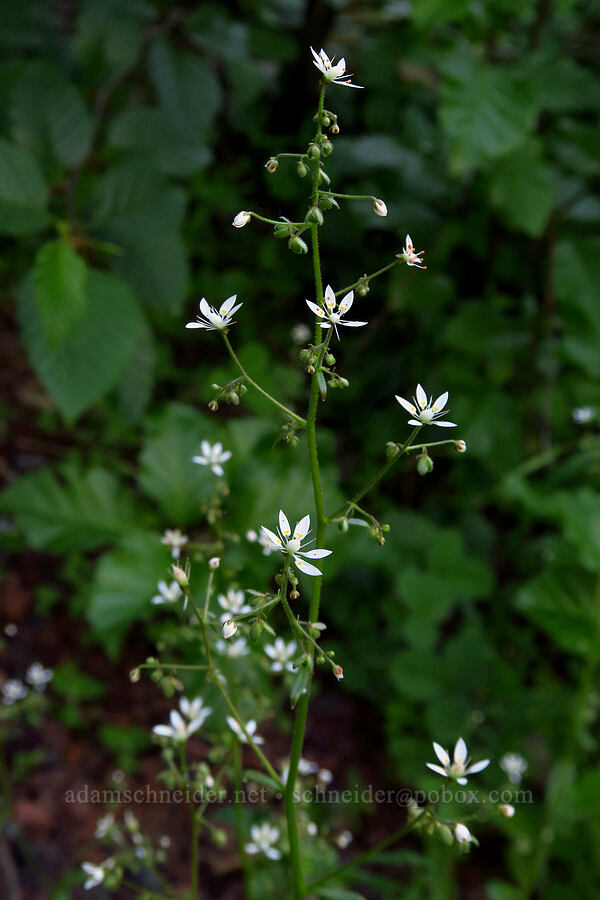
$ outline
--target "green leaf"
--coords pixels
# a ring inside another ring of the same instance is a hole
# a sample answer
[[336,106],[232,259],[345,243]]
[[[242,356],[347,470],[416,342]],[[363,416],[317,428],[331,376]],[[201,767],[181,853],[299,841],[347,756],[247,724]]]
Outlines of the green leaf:
[[543,159],[542,147],[539,141],[531,139],[516,150],[500,159],[490,173],[490,197],[492,205],[502,213],[508,225],[533,237],[537,237],[542,233],[555,202],[557,174]]
[[149,65],[150,75],[162,106],[173,120],[178,122],[182,128],[188,128],[190,135],[195,132],[197,138],[203,134],[216,115],[221,103],[221,89],[213,67],[206,59],[199,55],[174,49],[164,40],[158,40],[152,44],[149,54]]
[[61,696],[72,702],[87,702],[99,699],[106,695],[107,687],[105,683],[81,670],[73,660],[68,660],[67,662],[59,664],[54,670],[51,689]]
[[243,771],[243,781],[253,781],[265,785],[271,790],[276,793],[279,791],[279,787],[271,777],[260,771],[251,769],[248,769]]
[[290,701],[292,709],[295,708],[298,701],[307,688],[310,678],[310,672],[307,666],[302,666],[295,675],[292,681],[290,689]]
[[412,14],[416,26],[425,28],[445,22],[449,22],[463,19],[465,15],[469,10],[472,4],[470,0],[453,0],[452,4],[444,0],[419,0],[412,8]]
[[13,515],[18,526],[25,533],[29,546],[58,553],[75,549],[84,550],[95,548],[115,540],[137,526],[140,515],[135,510],[131,495],[124,490],[114,476],[104,469],[94,468],[83,470],[77,465],[68,463],[55,470],[45,468],[24,476],[0,493],[0,511]]
[[0,138],[0,233],[15,235],[35,233],[48,225],[48,216],[46,210],[47,194],[41,171],[36,160],[27,151]]
[[83,259],[64,241],[51,241],[41,247],[37,254],[34,266],[34,280],[36,305],[49,346],[53,347],[62,342],[85,313],[87,302],[86,286],[87,282],[87,268]]
[[11,131],[15,139],[38,157],[50,163],[50,156],[65,166],[70,168],[80,165],[89,153],[93,137],[94,123],[76,87],[68,81],[64,74],[48,61],[30,62],[26,73],[17,84],[13,92],[10,114],[12,124]]
[[150,402],[155,375],[156,349],[152,331],[148,325],[144,322],[136,345],[133,350],[129,363],[124,371],[117,389],[117,395],[120,407],[128,421],[135,422],[139,420]]
[[212,160],[212,152],[200,136],[187,125],[173,120],[164,109],[156,108],[138,107],[122,111],[113,121],[109,133],[109,141],[111,145],[132,155],[141,157],[164,174],[175,175],[179,177],[189,175],[210,164]]
[[134,623],[150,619],[154,609],[151,604],[151,598],[156,592],[157,581],[168,576],[166,559],[162,553],[158,535],[137,534],[127,537],[120,547],[102,558],[96,570],[87,617],[108,655],[114,658],[117,654],[128,630]]
[[600,355],[597,348],[600,344],[600,307],[598,303],[598,285],[600,281],[600,240],[589,238],[578,241],[563,241],[558,244],[554,258],[554,276],[563,326],[565,333],[562,344],[562,352],[572,363],[587,372],[595,379],[600,378]]
[[90,269],[88,273],[88,305],[84,315],[57,349],[48,346],[36,305],[33,279],[30,275],[20,288],[18,313],[24,343],[28,351],[32,365],[46,389],[67,419],[74,420],[115,385],[130,359],[144,326],[144,321],[138,305],[131,291],[126,284],[109,274]]

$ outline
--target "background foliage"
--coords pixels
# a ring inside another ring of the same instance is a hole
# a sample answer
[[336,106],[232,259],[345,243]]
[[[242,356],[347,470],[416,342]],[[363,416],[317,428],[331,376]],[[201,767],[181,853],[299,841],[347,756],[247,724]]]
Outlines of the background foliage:
[[[408,871],[404,897],[530,897],[539,881],[543,898],[593,897],[598,877],[600,770],[592,731],[600,632],[600,526],[598,417],[600,413],[599,180],[600,9],[595,2],[509,0],[327,3],[322,0],[184,4],[130,0],[24,1],[0,8],[0,214],[5,403],[2,409],[8,483],[0,508],[13,524],[2,537],[10,556],[28,549],[59,557],[54,600],[40,592],[38,615],[67,603],[71,617],[89,622],[88,652],[117,658],[132,631],[150,623],[149,599],[169,559],[158,540],[165,527],[186,527],[200,539],[212,475],[189,462],[203,437],[231,448],[227,529],[241,532],[271,520],[279,506],[303,513],[311,489],[297,462],[306,450],[272,449],[279,422],[250,390],[239,408],[209,413],[210,385],[233,376],[218,342],[183,330],[200,295],[215,303],[236,291],[245,304],[235,332],[240,358],[258,381],[301,409],[307,385],[289,332],[305,320],[310,272],[281,242],[267,240],[258,222],[238,233],[229,224],[239,208],[295,217],[304,189],[292,164],[269,176],[262,166],[271,152],[294,150],[309,133],[317,88],[307,44],[343,52],[364,92],[331,89],[328,101],[343,129],[330,164],[340,189],[384,197],[390,214],[380,220],[360,204],[345,207],[323,232],[324,278],[338,287],[382,266],[400,250],[407,230],[426,252],[427,272],[399,268],[373,285],[359,308],[371,327],[342,341],[338,357],[351,389],[333,394],[325,407],[323,455],[329,509],[381,462],[386,440],[402,440],[406,426],[392,395],[409,393],[419,379],[431,393],[450,390],[452,413],[470,450],[465,457],[437,457],[434,473],[421,479],[409,461],[369,505],[392,529],[382,550],[361,529],[333,545],[324,609],[355,704],[374,710],[386,748],[386,776],[393,784],[428,785],[424,767],[431,738],[448,745],[461,733],[496,759],[512,749],[527,756],[534,802],[505,825],[505,837],[481,830],[482,848],[456,871],[452,855],[432,844],[427,868]],[[266,561],[242,542],[230,550],[249,586],[264,586]],[[35,436],[40,452],[23,452],[22,435]],[[36,380],[16,350],[16,330]]]

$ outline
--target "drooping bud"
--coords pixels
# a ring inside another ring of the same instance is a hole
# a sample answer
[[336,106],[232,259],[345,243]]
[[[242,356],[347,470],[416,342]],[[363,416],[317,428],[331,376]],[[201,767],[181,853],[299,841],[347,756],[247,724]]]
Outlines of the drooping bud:
[[387,216],[388,213],[386,204],[380,199],[374,198],[373,207],[374,212],[379,216],[383,217]]
[[461,823],[457,823],[454,828],[454,834],[457,842],[460,844],[470,843],[472,840],[472,836],[469,830],[465,825]]
[[456,441],[455,442],[455,448],[458,452],[463,453],[467,451],[467,445],[465,441],[463,440],[458,440]]
[[273,229],[273,234],[276,239],[280,239],[289,238],[291,230],[288,224],[282,223],[277,223]]
[[324,128],[325,128],[329,127],[331,123],[331,119],[328,115],[324,115],[322,118],[321,123]]
[[308,169],[302,160],[300,160],[297,165],[297,172],[298,176],[302,178],[306,176],[308,173]]
[[333,144],[328,140],[324,140],[321,145],[321,152],[324,157],[328,156],[332,153],[333,149]]
[[330,184],[330,179],[326,172],[321,168],[319,170],[319,183],[323,182],[324,183],[328,185]]
[[189,585],[189,579],[187,574],[184,569],[177,565],[173,565],[172,570],[173,576],[177,584],[183,589],[187,588]]
[[251,217],[250,213],[247,211],[240,211],[234,218],[232,223],[234,227],[239,228],[243,227],[250,221]]
[[395,457],[399,452],[399,447],[395,442],[389,441],[386,444],[386,459],[389,461]]
[[339,665],[338,665],[334,667],[333,672],[335,676],[338,680],[342,680],[344,676],[343,675],[343,667]]
[[501,804],[498,808],[499,812],[506,818],[512,818],[515,814],[515,808],[510,804]]
[[312,206],[309,210],[306,216],[306,221],[317,223],[319,225],[323,225],[324,219],[323,214],[321,210],[318,206]]
[[139,668],[134,668],[136,669],[131,670],[129,674],[129,678],[132,683],[137,683],[140,679],[141,673]]
[[227,402],[235,406],[239,405],[240,401],[239,396],[236,391],[231,391],[227,392],[226,398]]
[[213,400],[208,403],[208,408],[212,411],[217,411],[218,409],[218,405],[217,401]]
[[336,360],[334,356],[329,351],[325,356],[325,361],[328,366],[331,366],[335,364]]
[[357,292],[359,296],[366,296],[369,292],[370,288],[366,273],[363,277],[364,280],[361,281],[357,288]]
[[345,533],[349,530],[349,524],[347,518],[343,518],[338,521],[338,526],[341,531]]
[[308,156],[312,159],[319,159],[321,155],[321,151],[319,147],[316,143],[311,143],[308,148]]
[[417,464],[417,470],[420,475],[424,476],[428,474],[433,471],[434,466],[433,461],[425,451],[423,454],[418,457]]
[[270,157],[265,166],[265,167],[269,173],[274,173],[279,167],[279,161],[274,157]]
[[330,196],[321,195],[319,202],[322,209],[326,210],[334,207],[338,209],[340,208],[339,204],[335,198]]
[[297,234],[288,240],[288,245],[289,249],[293,252],[297,254],[306,254],[308,251],[308,246]]
[[250,629],[250,637],[253,642],[258,642],[262,634],[263,626],[261,620],[257,619],[252,625]]
[[222,633],[224,638],[227,639],[231,638],[235,634],[237,630],[237,625],[234,620],[230,619],[225,622],[222,628]]
[[332,135],[336,135],[340,133],[340,129],[337,123],[337,122],[330,126],[329,130]]

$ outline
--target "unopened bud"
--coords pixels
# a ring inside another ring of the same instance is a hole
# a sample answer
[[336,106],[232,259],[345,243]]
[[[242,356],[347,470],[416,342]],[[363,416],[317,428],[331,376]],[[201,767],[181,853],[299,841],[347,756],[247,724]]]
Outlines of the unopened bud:
[[208,408],[212,411],[217,411],[218,409],[218,405],[217,401],[213,400],[211,400],[208,404]]
[[315,373],[315,369],[313,365],[309,365],[306,369],[306,372],[311,375],[312,375]]
[[211,837],[214,844],[219,847],[224,847],[227,842],[227,834],[224,830],[220,829],[213,829],[211,833]]
[[454,833],[456,840],[459,844],[463,844],[471,842],[472,836],[469,830],[465,825],[461,823],[457,823],[454,828]]
[[326,210],[334,207],[338,210],[340,208],[339,204],[335,198],[326,195],[322,195],[319,200],[320,205],[322,209]]
[[262,622],[258,618],[252,625],[250,629],[250,637],[253,642],[257,642],[260,638],[262,634],[263,628]]
[[512,818],[515,814],[515,808],[510,804],[501,804],[498,808],[499,812],[506,818]]
[[308,148],[308,156],[312,159],[319,159],[321,154],[319,146],[315,143],[311,143]]
[[215,570],[219,568],[220,564],[220,558],[218,557],[214,557],[209,559],[208,564],[210,569]]
[[265,167],[269,173],[273,173],[278,170],[279,165],[279,161],[274,157],[270,157],[265,166]]
[[240,400],[237,392],[233,390],[227,393],[226,398],[227,402],[235,406],[239,405]]
[[324,157],[328,156],[332,153],[333,149],[333,144],[328,140],[324,140],[321,145],[321,152]]
[[428,454],[424,453],[418,457],[417,464],[417,470],[420,475],[424,476],[428,474],[433,471],[434,466],[433,461]]
[[380,199],[374,198],[373,207],[374,212],[379,216],[383,217],[387,216],[388,213],[386,204]]
[[465,441],[461,439],[462,440],[456,440],[455,443],[455,448],[458,452],[462,453],[466,452],[467,448],[467,445]]
[[451,829],[447,825],[440,823],[438,826],[438,832],[443,842],[449,846],[453,844],[454,840]]
[[321,168],[319,170],[319,183],[323,182],[324,183],[328,185],[330,184],[330,179],[326,172]]
[[309,251],[307,245],[299,236],[295,235],[288,240],[288,245],[289,249],[293,252],[297,254],[305,254]]
[[229,639],[236,633],[237,629],[237,625],[234,620],[230,619],[225,622],[222,628],[222,634],[225,639]]
[[390,441],[386,443],[386,459],[389,461],[397,455],[399,451],[398,445],[394,442]]
[[334,667],[333,672],[336,678],[339,680],[343,679],[343,667],[339,665],[338,665]]
[[297,166],[297,172],[298,176],[303,178],[304,177],[308,174],[308,169],[306,165],[305,165],[303,161],[300,161]]
[[329,128],[330,134],[335,135],[339,134],[340,129],[336,122]]
[[172,570],[173,576],[176,582],[180,587],[184,589],[189,586],[189,579],[187,574],[184,569],[177,565],[173,565]]
[[325,356],[325,361],[328,366],[334,365],[336,361],[335,357],[330,353],[328,352]]
[[139,668],[134,668],[136,669],[131,670],[129,674],[129,678],[132,683],[135,683],[139,681],[141,676],[141,673]]
[[290,592],[290,598],[294,600],[298,599],[300,595],[299,596],[299,592],[295,589]]
[[273,232],[273,236],[277,239],[282,239],[286,238],[290,236],[290,228],[288,224],[282,223],[278,223],[274,225]]
[[339,387],[344,388],[348,387],[349,385],[349,380],[344,377],[339,377],[338,382]]
[[237,228],[242,228],[250,221],[251,217],[250,213],[247,211],[240,211],[234,218],[232,225]]
[[[357,289],[357,293],[361,296],[366,296],[369,292],[370,288],[367,279],[359,284]],[[362,277],[366,278],[366,275]]]
[[295,434],[289,437],[289,444],[292,448],[296,448],[298,446],[299,442],[298,438]]
[[323,225],[324,219],[322,211],[317,206],[313,206],[308,212],[306,218],[307,221],[316,223],[319,225]]
[[322,118],[321,122],[322,126],[326,128],[330,126],[331,122],[330,116],[326,115],[325,114]]

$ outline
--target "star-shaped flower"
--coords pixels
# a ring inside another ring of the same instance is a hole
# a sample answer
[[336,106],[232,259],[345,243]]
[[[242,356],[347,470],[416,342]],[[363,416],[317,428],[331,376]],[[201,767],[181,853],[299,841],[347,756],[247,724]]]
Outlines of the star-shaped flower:
[[183,534],[179,529],[166,529],[161,540],[161,544],[171,547],[172,558],[176,560],[180,557],[182,547],[188,542],[188,536]]
[[201,443],[201,455],[192,457],[192,462],[200,465],[209,466],[214,474],[220,477],[225,473],[220,463],[226,462],[232,455],[231,451],[223,451],[223,446],[221,442],[217,442],[212,447],[208,441],[204,440]]
[[273,645],[264,645],[264,652],[274,661],[271,664],[271,671],[276,672],[280,672],[284,670],[293,671],[294,667],[291,661],[296,654],[297,650],[297,646],[295,640],[287,643],[280,637],[276,637]]
[[220,618],[221,623],[226,622],[234,616],[244,615],[252,611],[252,607],[245,603],[245,596],[244,591],[229,588],[226,595],[219,594],[217,598],[219,604],[224,611]]
[[518,784],[521,782],[524,773],[528,767],[527,761],[518,753],[506,753],[500,761],[500,766],[507,775],[511,783]]
[[86,875],[88,876],[83,886],[86,891],[101,884],[105,877],[105,872],[103,868],[84,861],[82,864],[82,868]]
[[456,781],[460,785],[467,784],[468,780],[466,776],[470,774],[474,774],[483,770],[489,765],[490,760],[486,759],[473,764],[469,766],[470,761],[465,742],[462,738],[459,738],[454,749],[454,757],[452,761],[447,751],[440,745],[433,741],[433,747],[436,754],[443,767],[435,764],[426,763],[427,767],[437,773]]
[[[259,745],[264,743],[264,739],[256,734],[257,722],[251,718],[245,725],[246,733],[251,737],[255,744]],[[227,715],[226,720],[228,725],[242,743],[248,743],[248,740],[238,723],[233,717]]]
[[200,728],[206,716],[201,713],[195,718],[186,723],[183,718],[177,710],[170,711],[170,725],[158,725],[153,728],[153,732],[157,735],[181,742],[185,742],[194,732]]
[[425,269],[428,267],[423,264],[423,259],[424,251],[416,252],[410,236],[407,233],[404,247],[402,253],[396,255],[396,257],[405,261],[408,266]]
[[434,402],[432,398],[428,399],[424,390],[419,383],[416,389],[416,399],[413,398],[414,404],[395,394],[397,400],[414,418],[409,419],[408,424],[419,426],[431,424],[441,427],[456,427],[456,423],[445,421],[437,421],[441,416],[445,415],[447,411],[442,411],[447,402],[449,395],[447,391],[438,397]]
[[322,328],[327,328],[334,327],[336,335],[339,339],[338,325],[353,327],[360,327],[369,323],[361,321],[347,321],[342,319],[343,315],[348,312],[352,305],[354,296],[353,291],[350,291],[340,302],[336,310],[336,300],[334,292],[331,286],[327,285],[325,292],[325,302],[326,310],[311,301],[306,300],[307,305],[318,318],[328,320],[319,322]]
[[273,846],[279,838],[280,833],[278,827],[271,827],[268,822],[264,822],[260,825],[256,825],[252,826],[251,831],[252,842],[245,845],[245,851],[249,854],[257,854],[262,852],[269,858],[273,860],[277,860],[281,858],[281,852]]
[[223,330],[233,323],[232,318],[236,311],[241,307],[242,303],[235,305],[237,295],[233,295],[224,302],[218,310],[210,306],[204,298],[200,299],[199,307],[201,315],[197,317],[197,321],[187,323],[186,328],[190,329]]
[[26,681],[38,692],[43,692],[46,686],[52,679],[54,674],[52,669],[46,669],[40,662],[33,662],[28,668],[26,672]]
[[198,723],[196,727],[200,727],[212,712],[212,708],[205,706],[202,697],[197,697],[191,701],[182,695],[179,702],[179,708],[184,717],[190,722]]
[[313,63],[323,75],[323,79],[327,82],[363,89],[363,86],[356,85],[351,83],[351,76],[346,74],[346,66],[345,59],[341,58],[337,64],[333,64],[335,56],[330,60],[325,51],[322,48],[318,54],[311,45],[310,49],[313,56]]
[[164,580],[160,580],[157,585],[158,592],[151,600],[152,604],[156,605],[171,604],[176,602],[182,593],[181,589],[175,580],[169,586]]
[[308,559],[320,559],[330,555],[332,551],[324,549],[315,549],[308,551],[302,551],[302,541],[310,533],[310,516],[306,514],[296,525],[292,536],[289,520],[281,509],[279,515],[279,536],[265,527],[261,526],[262,533],[266,536],[272,547],[293,558],[295,564],[301,572],[313,576],[321,576],[322,572],[316,567],[304,560]]

